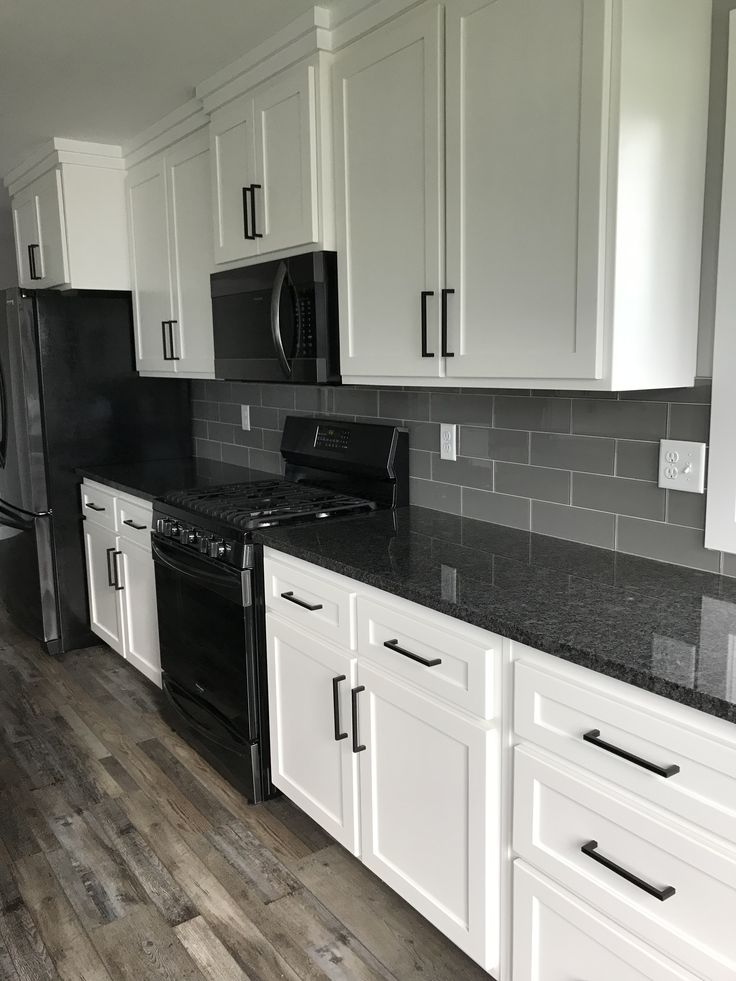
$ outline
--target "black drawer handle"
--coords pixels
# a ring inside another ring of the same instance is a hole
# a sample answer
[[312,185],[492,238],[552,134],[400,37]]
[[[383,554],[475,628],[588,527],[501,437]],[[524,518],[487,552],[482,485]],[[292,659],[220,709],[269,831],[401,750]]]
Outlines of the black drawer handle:
[[603,866],[641,889],[649,895],[660,901],[665,901],[676,894],[676,888],[669,886],[659,889],[608,859],[597,852],[598,842],[592,839],[581,846],[581,852]]
[[384,642],[383,646],[394,652],[398,653],[412,660],[421,664],[426,667],[433,667],[441,664],[443,662],[439,657],[431,660],[426,659],[399,646],[397,638]]
[[293,591],[288,591],[290,592],[280,593],[281,597],[298,606],[311,612],[317,611],[323,608],[322,604],[312,605],[294,596]]
[[85,506],[90,509],[97,512],[102,512],[106,510],[106,508],[102,506],[97,505],[92,502],[87,502]]
[[672,765],[665,767],[661,767],[600,739],[600,730],[595,729],[583,734],[583,740],[588,742],[610,753],[635,764],[647,770],[665,778],[672,777],[681,771],[679,765]]
[[347,680],[345,674],[332,678],[333,698],[334,737],[337,742],[348,738],[348,732],[341,732],[339,698],[339,684]]
[[123,520],[123,524],[135,530],[144,530],[148,527],[145,525],[141,525],[137,524],[131,519]]
[[366,750],[366,746],[358,743],[358,695],[365,690],[365,686],[360,685],[351,690],[352,716],[352,749],[354,754]]

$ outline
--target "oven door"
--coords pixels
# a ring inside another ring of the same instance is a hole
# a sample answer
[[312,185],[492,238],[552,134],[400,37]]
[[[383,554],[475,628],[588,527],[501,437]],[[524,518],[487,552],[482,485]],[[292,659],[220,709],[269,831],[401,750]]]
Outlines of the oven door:
[[250,744],[257,740],[259,734],[255,616],[252,598],[252,570],[239,571],[210,560],[155,534],[151,539],[155,568],[161,661],[165,691],[182,720],[205,740],[232,753],[250,755]]

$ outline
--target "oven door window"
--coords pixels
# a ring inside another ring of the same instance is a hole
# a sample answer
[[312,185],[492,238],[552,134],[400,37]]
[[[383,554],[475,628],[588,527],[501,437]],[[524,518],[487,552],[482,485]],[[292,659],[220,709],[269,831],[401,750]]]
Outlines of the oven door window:
[[[191,695],[186,701],[187,708],[196,707],[196,712],[189,713],[201,721],[209,706],[212,710],[213,719],[246,740],[257,739],[257,700],[255,678],[255,637],[252,607],[243,607],[241,599],[240,573],[233,570],[213,570],[213,565],[193,556],[178,557],[172,546],[157,546],[159,556],[154,551],[162,669],[179,691]],[[197,576],[198,567],[200,572],[216,571],[218,575],[230,576],[232,582],[221,589]],[[172,561],[186,563],[187,572],[177,571],[168,563]]]

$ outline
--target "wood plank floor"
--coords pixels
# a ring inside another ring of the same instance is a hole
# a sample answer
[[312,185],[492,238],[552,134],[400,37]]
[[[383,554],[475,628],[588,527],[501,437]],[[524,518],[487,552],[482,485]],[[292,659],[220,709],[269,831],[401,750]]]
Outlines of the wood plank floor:
[[101,646],[51,659],[0,614],[0,981],[159,981],[328,981],[405,981],[489,981],[483,972],[285,798],[252,808],[166,726],[159,715],[160,693],[109,649]]

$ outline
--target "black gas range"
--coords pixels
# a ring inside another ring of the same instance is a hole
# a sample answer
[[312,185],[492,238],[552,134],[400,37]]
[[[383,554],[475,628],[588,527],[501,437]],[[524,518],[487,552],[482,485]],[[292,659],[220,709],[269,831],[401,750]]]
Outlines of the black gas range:
[[408,504],[408,433],[395,427],[378,424],[335,422],[303,417],[287,418],[280,448],[285,464],[285,477],[169,493],[154,503],[152,546],[155,567],[163,685],[169,722],[254,803],[271,795],[268,729],[262,549],[253,540],[253,532],[292,523],[317,522]]

